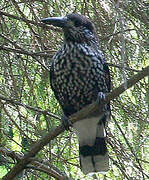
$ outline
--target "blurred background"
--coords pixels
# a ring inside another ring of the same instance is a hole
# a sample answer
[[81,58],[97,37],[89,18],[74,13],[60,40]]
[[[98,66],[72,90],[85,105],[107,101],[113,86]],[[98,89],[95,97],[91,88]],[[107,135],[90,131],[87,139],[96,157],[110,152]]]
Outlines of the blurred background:
[[62,114],[61,108],[55,98],[50,86],[49,73],[49,64],[54,54],[63,42],[62,30],[51,26],[46,26],[39,21],[45,17],[62,16],[73,12],[80,13],[90,18],[95,25],[99,39],[101,49],[104,53],[110,69],[112,84],[112,90],[124,82],[127,90],[117,98],[111,101],[112,117],[107,129],[108,133],[107,141],[110,158],[110,170],[104,175],[96,173],[85,176],[80,169],[78,159],[78,143],[77,138],[73,130],[70,132],[65,131],[52,141],[39,152],[31,164],[29,164],[27,169],[20,173],[17,179],[32,180],[61,179],[65,178],[79,180],[79,179],[90,180],[98,179],[103,180],[145,180],[149,179],[149,76],[136,83],[132,88],[127,89],[127,80],[147,66],[149,65],[149,30],[149,0],[124,0],[58,0],[1,0],[0,3],[0,178],[2,178],[29,149],[34,143],[50,130],[60,125],[60,118]]

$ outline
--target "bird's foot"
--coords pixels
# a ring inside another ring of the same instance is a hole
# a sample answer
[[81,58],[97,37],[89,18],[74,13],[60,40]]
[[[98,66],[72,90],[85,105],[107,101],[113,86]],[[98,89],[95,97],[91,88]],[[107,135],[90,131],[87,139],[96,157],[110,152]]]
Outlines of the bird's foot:
[[63,115],[61,118],[62,123],[65,129],[66,130],[70,130],[70,127],[72,127],[72,123],[67,116]]
[[103,102],[103,100],[104,102],[106,98],[106,94],[102,92],[99,92],[98,94],[97,101],[100,106]]

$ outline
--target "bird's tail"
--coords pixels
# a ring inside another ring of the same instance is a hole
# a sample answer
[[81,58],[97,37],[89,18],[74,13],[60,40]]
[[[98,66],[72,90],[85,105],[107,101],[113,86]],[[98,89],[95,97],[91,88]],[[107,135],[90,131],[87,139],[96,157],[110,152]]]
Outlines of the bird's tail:
[[[80,160],[81,168],[84,174],[87,174],[91,172],[97,172],[104,173],[108,171],[109,169],[109,159],[106,144],[106,140],[105,142],[106,135],[104,123],[101,121],[97,124],[96,125],[96,136],[94,142],[94,144],[90,146],[91,145],[83,145],[82,147],[81,143],[79,148],[80,156]],[[90,128],[92,128],[91,126]],[[89,131],[88,133],[90,133]]]

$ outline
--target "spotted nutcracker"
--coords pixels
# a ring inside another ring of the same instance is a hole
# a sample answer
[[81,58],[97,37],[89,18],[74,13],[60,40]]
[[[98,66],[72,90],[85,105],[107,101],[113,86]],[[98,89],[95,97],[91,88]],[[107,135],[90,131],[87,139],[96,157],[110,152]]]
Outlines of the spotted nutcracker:
[[[55,96],[62,108],[64,113],[65,117],[68,117],[74,113],[80,110],[84,107],[92,103],[98,99],[101,104],[106,93],[110,92],[110,76],[109,69],[107,65],[103,54],[99,47],[97,35],[93,23],[86,17],[82,15],[73,13],[63,17],[57,17],[45,18],[41,20],[44,23],[52,25],[58,27],[62,28],[64,35],[64,42],[60,49],[56,53],[53,58],[51,65],[50,74],[50,79],[51,87],[54,92]],[[109,161],[107,149],[105,140],[106,136],[105,127],[106,122],[110,119],[110,104],[106,104],[104,107],[103,113],[97,113],[90,116],[82,120],[78,121],[72,125],[75,130],[79,140],[79,145],[80,163],[82,171],[86,174],[92,172],[104,172],[108,171],[109,167]],[[63,118],[64,121],[67,118]]]

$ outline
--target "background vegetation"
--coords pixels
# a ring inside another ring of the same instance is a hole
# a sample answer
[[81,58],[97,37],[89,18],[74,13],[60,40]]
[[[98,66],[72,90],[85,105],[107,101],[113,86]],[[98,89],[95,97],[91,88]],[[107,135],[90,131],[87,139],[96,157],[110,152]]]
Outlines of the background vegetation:
[[[41,18],[52,16],[61,16],[73,12],[78,12],[87,16],[93,21],[96,27],[100,42],[101,48],[105,54],[110,69],[112,81],[112,88],[118,87],[123,81],[127,90],[127,80],[144,68],[149,65],[149,38],[148,34],[149,20],[149,0],[143,0],[124,1],[116,0],[41,0],[1,0],[0,3],[0,178],[2,178],[30,148],[37,140],[60,124],[60,118],[62,113],[61,109],[56,101],[49,84],[49,63],[62,42],[62,35],[61,30],[50,26],[43,25],[40,21]],[[111,102],[112,112],[112,117],[107,129],[108,133],[107,139],[110,158],[110,170],[106,175],[94,174],[84,176],[79,167],[78,154],[78,145],[77,138],[73,131],[62,133],[41,150],[23,172],[18,175],[17,179],[31,180],[58,179],[82,179],[91,180],[95,179],[114,180],[145,180],[149,179],[149,83],[149,77],[146,77]]]

